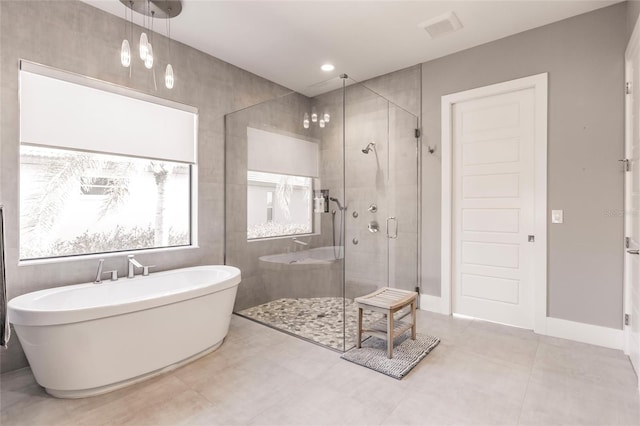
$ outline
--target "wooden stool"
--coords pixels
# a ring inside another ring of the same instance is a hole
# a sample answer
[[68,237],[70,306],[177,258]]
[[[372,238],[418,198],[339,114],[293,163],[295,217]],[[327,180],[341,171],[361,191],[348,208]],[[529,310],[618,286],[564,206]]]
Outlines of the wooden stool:
[[[354,299],[358,307],[358,319],[357,348],[361,348],[362,338],[363,332],[387,340],[388,358],[393,358],[393,348],[394,338],[411,329],[412,332],[411,339],[416,340],[416,302],[418,293],[411,291],[397,289],[386,287],[378,290],[370,294]],[[384,313],[387,317],[386,322],[384,319],[373,324],[370,329],[363,329],[363,309],[367,309]],[[411,323],[398,321],[394,325],[394,313],[409,305],[411,305]]]

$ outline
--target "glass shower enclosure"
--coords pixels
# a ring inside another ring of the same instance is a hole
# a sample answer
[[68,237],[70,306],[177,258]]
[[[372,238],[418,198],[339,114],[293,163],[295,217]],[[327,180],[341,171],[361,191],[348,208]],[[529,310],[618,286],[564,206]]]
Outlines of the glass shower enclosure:
[[[226,115],[225,124],[225,263],[241,268],[242,278],[234,310],[237,314],[338,351],[345,351],[353,347],[357,324],[355,298],[387,286],[411,290],[418,288],[419,188],[419,144],[416,135],[418,116],[359,83],[344,78],[340,89],[311,98],[294,93]],[[364,321],[376,321],[372,313]]]

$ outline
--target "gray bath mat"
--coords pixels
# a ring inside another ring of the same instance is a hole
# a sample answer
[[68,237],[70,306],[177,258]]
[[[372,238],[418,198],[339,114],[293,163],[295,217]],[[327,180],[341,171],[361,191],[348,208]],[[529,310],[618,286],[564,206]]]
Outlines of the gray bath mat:
[[399,380],[407,374],[434,348],[440,343],[440,338],[418,333],[414,342],[408,335],[403,335],[398,337],[395,342],[392,359],[387,358],[387,345],[385,340],[373,336],[362,343],[362,349],[354,348],[344,353],[341,358],[374,370]]

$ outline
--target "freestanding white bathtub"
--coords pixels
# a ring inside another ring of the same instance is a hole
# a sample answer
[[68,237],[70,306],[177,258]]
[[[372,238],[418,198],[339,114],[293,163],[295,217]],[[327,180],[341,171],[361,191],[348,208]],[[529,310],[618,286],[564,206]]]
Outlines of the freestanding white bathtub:
[[13,324],[37,382],[51,395],[64,398],[79,398],[108,392],[176,368],[217,349],[227,335],[241,271],[235,267],[214,265],[187,268],[156,273],[146,277],[137,276],[133,279],[122,278],[115,282],[105,281],[101,284],[90,283],[53,288],[22,295],[11,300],[8,305],[9,320]]

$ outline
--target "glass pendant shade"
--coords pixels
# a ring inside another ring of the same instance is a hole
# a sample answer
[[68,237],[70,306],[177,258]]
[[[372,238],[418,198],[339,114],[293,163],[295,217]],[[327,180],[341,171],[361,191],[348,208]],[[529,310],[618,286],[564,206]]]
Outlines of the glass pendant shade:
[[131,52],[129,43],[127,39],[124,39],[122,43],[121,50],[121,62],[122,66],[127,67],[129,67],[131,63]]
[[308,129],[310,124],[309,121],[309,117],[308,113],[305,113],[304,116],[303,123],[303,127],[306,129]]
[[330,114],[325,112],[323,117],[326,124],[327,123],[330,121]]
[[152,69],[154,61],[153,53],[153,49],[151,43],[147,43],[147,46],[148,50],[146,56],[144,60],[145,67],[148,69]]
[[165,84],[168,89],[172,89],[174,85],[174,78],[173,69],[171,64],[168,64],[166,68],[165,75]]
[[140,38],[139,49],[140,57],[144,62],[146,59],[147,55],[149,51],[149,45],[147,36],[145,32],[142,32]]
[[321,119],[319,121],[319,126],[320,128],[324,128],[325,126],[325,120]]
[[313,109],[311,115],[311,121],[315,123],[318,121],[318,116],[315,110],[316,109]]

